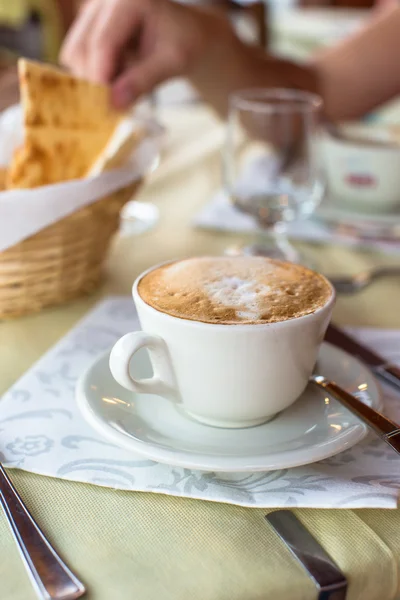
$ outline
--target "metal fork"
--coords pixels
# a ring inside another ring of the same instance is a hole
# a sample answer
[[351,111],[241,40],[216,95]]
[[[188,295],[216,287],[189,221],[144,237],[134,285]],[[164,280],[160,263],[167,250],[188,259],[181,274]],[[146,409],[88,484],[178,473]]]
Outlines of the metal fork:
[[328,278],[338,293],[351,294],[362,290],[376,280],[383,277],[400,275],[400,266],[388,266],[384,267],[380,267],[369,270],[367,270],[351,276],[333,276]]
[[65,564],[48,541],[28,511],[0,463],[0,501],[18,547],[31,581],[40,600],[75,600],[83,596],[86,591],[84,586]]

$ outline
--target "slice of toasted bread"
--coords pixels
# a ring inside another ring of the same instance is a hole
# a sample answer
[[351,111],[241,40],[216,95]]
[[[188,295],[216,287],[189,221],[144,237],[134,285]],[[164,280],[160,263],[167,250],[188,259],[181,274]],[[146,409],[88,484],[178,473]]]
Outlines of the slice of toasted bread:
[[0,169],[0,192],[6,189],[6,184],[8,177],[8,168],[6,167],[1,166]]
[[82,134],[82,130],[60,130],[50,127],[36,127],[26,129],[24,144],[15,153],[11,167],[8,172],[7,189],[20,188],[32,188],[85,177],[93,162],[93,157],[98,156],[98,149],[103,147],[106,142],[101,132],[91,132]]
[[77,79],[57,68],[20,58],[18,65],[23,113],[24,135],[24,144],[16,153],[9,170],[7,188],[29,188],[84,177],[92,168],[107,146],[117,126],[125,114],[110,107],[109,87]]

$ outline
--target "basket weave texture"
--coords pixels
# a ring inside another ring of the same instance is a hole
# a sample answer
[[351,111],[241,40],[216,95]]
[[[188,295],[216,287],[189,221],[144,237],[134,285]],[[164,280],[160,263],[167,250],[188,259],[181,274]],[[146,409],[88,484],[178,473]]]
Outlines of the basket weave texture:
[[39,311],[43,308],[61,304],[69,300],[91,292],[100,282],[104,262],[113,234],[118,230],[120,212],[124,204],[131,199],[141,182],[136,182],[81,209],[33,235],[14,246],[0,253],[0,319],[7,319]]

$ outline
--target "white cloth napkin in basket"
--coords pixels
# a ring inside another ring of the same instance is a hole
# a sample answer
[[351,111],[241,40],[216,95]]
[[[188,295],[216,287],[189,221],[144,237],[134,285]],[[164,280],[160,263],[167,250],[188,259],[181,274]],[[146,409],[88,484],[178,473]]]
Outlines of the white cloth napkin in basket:
[[[141,122],[140,126],[146,131],[146,135],[133,154],[126,166],[79,180],[75,180],[33,189],[15,190],[0,192],[0,252],[12,246],[72,213],[132,183],[149,172],[159,152],[162,128],[150,123]],[[12,152],[22,141],[21,111],[19,105],[9,108],[0,115],[0,165],[7,166],[11,160]],[[119,135],[125,136],[128,130],[137,127],[137,122],[134,117],[125,119],[112,138],[110,143],[115,141],[115,137]]]

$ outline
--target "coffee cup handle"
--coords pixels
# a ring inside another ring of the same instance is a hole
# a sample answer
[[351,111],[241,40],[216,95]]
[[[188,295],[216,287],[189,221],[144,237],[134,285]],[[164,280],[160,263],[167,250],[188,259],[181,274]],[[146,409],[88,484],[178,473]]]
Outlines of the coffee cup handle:
[[[160,395],[174,401],[179,402],[179,396],[177,388],[173,369],[166,344],[161,337],[148,334],[144,332],[138,331],[127,334],[117,341],[111,351],[109,362],[110,370],[115,380],[121,385],[127,389],[140,393]],[[135,353],[141,348],[146,348],[149,352],[151,362],[153,370],[153,377],[142,379],[135,379],[130,372],[130,363]]]

